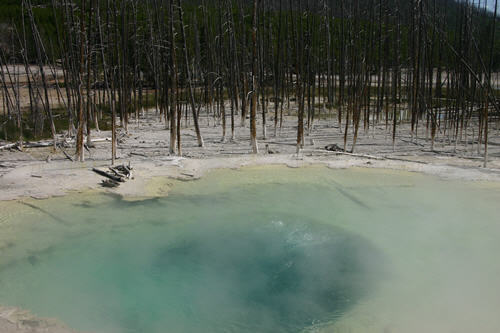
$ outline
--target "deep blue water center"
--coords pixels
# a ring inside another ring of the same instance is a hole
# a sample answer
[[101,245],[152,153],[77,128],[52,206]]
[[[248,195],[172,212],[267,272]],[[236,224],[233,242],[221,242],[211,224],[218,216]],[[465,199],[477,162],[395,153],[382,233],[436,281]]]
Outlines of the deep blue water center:
[[180,308],[185,308],[179,314],[188,323],[193,311],[195,318],[205,317],[202,321],[213,322],[213,331],[283,332],[298,331],[326,321],[330,321],[343,314],[373,287],[373,275],[381,269],[381,256],[367,241],[338,228],[322,226],[304,217],[282,216],[281,220],[270,220],[267,216],[254,215],[247,221],[228,216],[227,221],[239,220],[237,225],[229,223],[192,230],[173,243],[161,248],[155,256],[148,275],[153,276],[159,290],[165,291],[165,297],[174,296]]

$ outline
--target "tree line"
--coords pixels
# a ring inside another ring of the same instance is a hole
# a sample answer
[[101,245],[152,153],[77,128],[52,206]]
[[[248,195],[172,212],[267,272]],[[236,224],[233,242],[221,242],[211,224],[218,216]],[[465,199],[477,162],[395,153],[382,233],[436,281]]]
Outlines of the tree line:
[[[118,126],[127,132],[130,121],[139,121],[143,109],[152,108],[158,111],[170,132],[169,152],[182,155],[182,117],[193,123],[199,147],[204,145],[199,117],[212,117],[219,121],[222,141],[234,139],[237,128],[249,126],[253,152],[258,153],[257,135],[259,123],[262,138],[279,135],[285,111],[291,110],[297,121],[297,153],[303,147],[305,135],[313,130],[314,121],[322,117],[333,117],[344,133],[344,150],[355,152],[359,131],[368,131],[373,125],[384,124],[394,143],[401,123],[409,123],[412,139],[417,140],[420,128],[424,127],[432,149],[437,135],[448,135],[459,146],[468,128],[476,127],[475,138],[482,146],[486,165],[487,160],[489,124],[499,121],[500,110],[493,75],[500,65],[500,43],[496,12],[487,11],[485,0],[466,0],[460,3],[450,0],[261,0],[243,1],[221,0],[86,0],[80,1],[58,0],[42,1],[22,0],[17,16],[12,19],[0,42],[1,88],[6,121],[16,122],[18,139],[22,147],[24,127],[48,124],[55,149],[57,145],[57,129],[50,91],[55,91],[59,104],[63,106],[58,115],[65,118],[69,136],[76,136],[76,154],[83,162],[85,145],[92,147],[92,130],[98,130],[103,121],[110,120],[112,136],[112,161],[116,156],[116,134]],[[29,96],[28,113],[22,110],[19,76],[7,64],[23,64]]]

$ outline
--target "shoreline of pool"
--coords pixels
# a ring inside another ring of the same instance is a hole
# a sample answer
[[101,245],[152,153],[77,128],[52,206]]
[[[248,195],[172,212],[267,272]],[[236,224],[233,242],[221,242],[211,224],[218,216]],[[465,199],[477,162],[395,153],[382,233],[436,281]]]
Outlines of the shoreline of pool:
[[134,172],[134,179],[127,182],[114,189],[103,188],[100,184],[102,177],[92,172],[92,168],[108,166],[107,162],[99,161],[90,161],[83,163],[74,163],[67,161],[61,161],[50,163],[42,163],[19,167],[0,177],[0,201],[22,200],[27,198],[42,199],[93,190],[114,193],[129,199],[162,196],[167,195],[170,188],[157,179],[171,179],[183,181],[197,180],[211,170],[220,169],[238,169],[249,166],[283,165],[292,168],[298,168],[317,164],[326,166],[333,169],[362,168],[371,168],[422,173],[442,178],[469,181],[500,182],[500,170],[471,167],[452,158],[425,158],[419,157],[415,159],[390,159],[374,156],[302,156],[298,157],[294,155],[253,155],[237,157],[197,159],[171,157],[157,158],[153,160],[123,160],[118,163],[130,162]]

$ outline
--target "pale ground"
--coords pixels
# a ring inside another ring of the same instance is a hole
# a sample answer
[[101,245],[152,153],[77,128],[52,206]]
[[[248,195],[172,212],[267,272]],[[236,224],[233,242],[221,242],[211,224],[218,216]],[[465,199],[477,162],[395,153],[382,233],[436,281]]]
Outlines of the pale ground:
[[[206,148],[197,147],[194,132],[191,127],[182,130],[184,157],[168,156],[169,133],[154,112],[148,112],[138,126],[132,119],[129,128],[129,134],[119,133],[117,164],[130,163],[134,170],[135,178],[115,189],[102,189],[99,184],[102,178],[91,171],[91,167],[104,167],[109,165],[110,141],[97,142],[89,155],[86,151],[86,162],[78,163],[67,160],[61,151],[53,152],[51,148],[33,148],[20,152],[16,150],[0,150],[0,200],[17,200],[29,197],[39,199],[63,195],[69,192],[97,189],[116,192],[131,200],[168,194],[169,188],[167,177],[188,180],[199,178],[208,171],[217,168],[239,168],[243,166],[280,164],[295,168],[311,164],[323,164],[333,168],[363,167],[372,168],[384,168],[426,173],[447,178],[500,182],[500,138],[498,129],[492,129],[489,168],[482,168],[483,160],[477,153],[477,145],[459,145],[455,154],[454,144],[438,138],[434,152],[430,152],[430,143],[425,140],[425,128],[418,129],[422,138],[412,143],[409,135],[398,135],[395,151],[392,147],[391,134],[387,135],[383,123],[366,134],[361,128],[355,153],[363,156],[342,155],[323,149],[328,143],[343,146],[343,137],[337,125],[331,120],[322,120],[317,123],[311,135],[306,137],[304,149],[298,157],[295,153],[296,129],[295,118],[286,119],[281,135],[274,137],[272,116],[268,123],[268,140],[259,139],[260,155],[251,155],[248,127],[243,129],[237,126],[235,142],[230,140],[229,118],[226,144],[221,142],[221,127],[213,127],[214,119],[203,118],[201,122]],[[0,308],[0,333],[36,333],[47,332],[62,333],[73,332],[54,320],[38,319],[20,309]],[[109,138],[110,132],[93,133],[94,138]],[[74,151],[74,147],[70,145],[64,149],[71,155]],[[348,150],[351,149],[352,135],[349,135]],[[258,124],[258,133],[262,134],[262,126]],[[273,153],[267,154],[266,144]],[[0,146],[6,143],[0,141]]]
[[[268,120],[267,140],[262,140],[262,125],[258,123],[258,134],[260,154],[252,156],[249,141],[249,129],[237,126],[235,141],[231,140],[229,120],[225,144],[221,142],[222,135],[220,126],[213,127],[214,120],[205,117],[200,121],[206,148],[197,147],[194,130],[190,127],[182,130],[183,158],[168,155],[169,132],[156,114],[150,110],[138,125],[132,119],[129,125],[129,134],[118,133],[118,164],[130,162],[135,171],[135,180],[122,185],[116,192],[126,195],[146,195],[145,186],[152,177],[179,177],[189,179],[199,177],[207,170],[226,167],[233,168],[251,164],[284,164],[295,167],[313,163],[322,163],[334,168],[358,166],[416,171],[448,177],[476,180],[500,180],[500,132],[491,125],[488,168],[482,168],[484,158],[477,154],[477,144],[470,144],[472,131],[469,129],[468,145],[460,144],[454,154],[454,143],[442,137],[437,138],[434,152],[430,151],[430,142],[425,139],[425,127],[419,128],[419,140],[412,142],[405,125],[398,129],[396,147],[393,151],[391,133],[387,134],[384,123],[373,127],[366,134],[361,128],[355,153],[368,156],[341,155],[323,149],[328,143],[343,146],[343,136],[337,124],[330,120],[317,121],[311,134],[305,138],[305,145],[300,155],[296,156],[296,122],[294,118],[286,118],[282,131],[275,138],[272,118]],[[86,163],[75,163],[68,160],[60,150],[53,152],[52,148],[33,148],[20,152],[16,150],[0,150],[0,200],[11,200],[25,197],[42,198],[99,187],[101,177],[91,171],[91,167],[103,167],[110,164],[110,141],[99,141],[86,154]],[[92,138],[110,138],[110,132],[92,132]],[[73,143],[67,145],[66,152],[72,155],[75,149]],[[347,150],[351,150],[352,130],[349,134]],[[266,154],[266,144],[274,154]]]

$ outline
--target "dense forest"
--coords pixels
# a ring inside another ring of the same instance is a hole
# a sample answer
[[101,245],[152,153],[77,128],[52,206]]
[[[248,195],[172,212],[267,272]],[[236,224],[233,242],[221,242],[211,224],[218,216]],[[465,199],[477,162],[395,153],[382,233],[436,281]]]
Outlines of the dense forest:
[[[344,131],[344,150],[355,151],[360,128],[365,130],[374,124],[383,124],[395,141],[398,126],[408,122],[412,137],[417,137],[419,126],[423,124],[430,135],[432,150],[437,132],[450,132],[458,145],[468,127],[475,126],[476,140],[484,145],[485,164],[487,160],[489,125],[500,120],[497,85],[493,79],[500,66],[500,34],[497,13],[487,10],[485,1],[419,0],[255,0],[251,1],[211,0],[91,0],[79,1],[57,0],[7,0],[0,3],[0,95],[4,106],[0,121],[0,134],[10,141],[18,141],[21,150],[25,139],[40,137],[48,127],[55,147],[58,143],[57,134],[63,130],[71,137],[76,137],[76,155],[83,161],[85,146],[92,147],[92,131],[110,127],[112,134],[112,160],[116,155],[116,127],[120,125],[126,132],[131,119],[138,122],[144,110],[153,109],[161,114],[170,132],[169,153],[182,155],[182,116],[189,117],[200,147],[204,144],[199,118],[205,115],[220,120],[222,142],[233,139],[237,129],[250,127],[250,140],[254,153],[258,153],[257,124],[262,128],[261,137],[277,136],[283,120],[283,111],[293,108],[297,123],[297,153],[304,144],[304,132],[310,132],[316,119],[331,116]],[[28,101],[23,103],[23,87]]]

